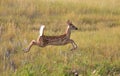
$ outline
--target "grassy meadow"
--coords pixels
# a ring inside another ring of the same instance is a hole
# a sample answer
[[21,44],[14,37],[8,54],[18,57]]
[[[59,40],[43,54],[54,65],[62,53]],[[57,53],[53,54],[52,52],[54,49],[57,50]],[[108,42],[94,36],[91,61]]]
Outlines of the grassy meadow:
[[[120,76],[120,1],[118,0],[63,0],[0,0],[0,76],[74,76],[74,71],[78,73],[79,75],[80,76]],[[48,46],[44,48],[33,46],[30,51],[31,52],[25,53],[23,51],[23,49],[27,47],[31,40],[35,39],[36,40],[39,34],[39,31],[40,25],[44,24],[46,26],[45,31],[45,35],[60,35],[64,33],[67,26],[66,27],[66,22],[68,19],[72,21],[74,25],[78,27],[78,31],[72,31],[71,38],[75,41],[78,46],[77,50],[71,51],[70,50],[73,46],[70,44],[63,46]]]

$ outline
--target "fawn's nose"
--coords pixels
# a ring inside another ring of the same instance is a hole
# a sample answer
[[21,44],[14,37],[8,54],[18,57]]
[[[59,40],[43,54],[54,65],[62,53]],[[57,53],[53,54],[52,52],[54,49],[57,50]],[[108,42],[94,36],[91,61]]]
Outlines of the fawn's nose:
[[78,28],[75,28],[75,30],[78,30]]

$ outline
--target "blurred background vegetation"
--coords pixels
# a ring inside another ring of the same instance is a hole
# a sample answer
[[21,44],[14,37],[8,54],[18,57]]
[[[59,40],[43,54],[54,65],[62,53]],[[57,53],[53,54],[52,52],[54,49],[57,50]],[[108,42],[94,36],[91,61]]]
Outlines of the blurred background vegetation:
[[[118,0],[66,0],[68,1],[62,0],[0,0],[0,76],[74,76],[73,71],[77,72],[80,76],[119,76],[120,74],[120,18],[120,1]],[[78,45],[78,49],[74,51],[69,50],[73,47],[69,44],[64,46],[48,46],[44,48],[41,48],[36,46],[32,47],[31,51],[27,53],[25,53],[22,51],[29,43],[32,39],[36,39],[38,36],[39,29],[40,25],[44,24],[46,27],[45,31],[45,35],[60,35],[64,33],[67,26],[66,27],[66,22],[68,19],[72,21],[79,29],[78,31],[73,31],[71,37],[77,44]]]

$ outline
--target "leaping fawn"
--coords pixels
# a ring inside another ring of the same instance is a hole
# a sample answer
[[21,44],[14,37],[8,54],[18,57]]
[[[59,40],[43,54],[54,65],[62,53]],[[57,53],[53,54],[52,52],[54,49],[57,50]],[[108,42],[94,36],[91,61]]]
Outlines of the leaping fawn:
[[40,30],[40,34],[36,41],[34,40],[31,41],[28,47],[23,50],[26,52],[28,52],[31,48],[33,45],[38,45],[36,46],[44,47],[48,45],[64,45],[70,43],[72,44],[73,48],[70,50],[75,50],[77,47],[76,43],[71,39],[70,40],[71,30],[78,30],[78,28],[73,25],[72,22],[71,23],[68,19],[67,24],[68,26],[66,30],[65,34],[58,36],[45,36],[44,33],[44,27],[46,26],[42,25],[44,26],[41,26]]

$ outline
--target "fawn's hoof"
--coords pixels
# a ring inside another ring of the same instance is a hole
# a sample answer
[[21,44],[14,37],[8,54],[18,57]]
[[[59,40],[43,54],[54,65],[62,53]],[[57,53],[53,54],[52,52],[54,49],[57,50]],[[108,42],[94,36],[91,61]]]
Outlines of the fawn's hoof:
[[27,49],[26,47],[23,51],[26,53],[29,51],[28,47]]
[[76,49],[73,48],[69,51],[72,51]]
[[76,49],[77,48],[73,48],[69,51],[72,51]]

